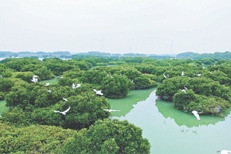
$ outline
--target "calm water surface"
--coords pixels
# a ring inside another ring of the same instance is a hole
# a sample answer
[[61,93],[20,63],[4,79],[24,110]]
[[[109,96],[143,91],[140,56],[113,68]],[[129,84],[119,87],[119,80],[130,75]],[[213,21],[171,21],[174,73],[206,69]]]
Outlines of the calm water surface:
[[131,111],[124,116],[118,117],[112,117],[122,120],[127,120],[135,125],[140,127],[143,131],[143,136],[148,139],[151,145],[151,153],[154,154],[218,154],[217,152],[218,150],[227,149],[231,150],[231,120],[230,109],[226,114],[225,118],[209,116],[201,116],[201,120],[199,121],[192,115],[177,110],[173,108],[173,104],[161,101],[158,100],[154,90],[145,101],[138,102]]

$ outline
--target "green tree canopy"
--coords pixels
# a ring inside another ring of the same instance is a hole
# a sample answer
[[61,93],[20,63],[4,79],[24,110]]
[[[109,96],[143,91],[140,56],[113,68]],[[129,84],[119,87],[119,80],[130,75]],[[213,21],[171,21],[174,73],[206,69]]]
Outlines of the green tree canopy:
[[0,123],[0,153],[61,153],[62,149],[62,148],[77,132],[73,130],[59,128],[59,127],[50,126],[32,125],[28,127],[17,128],[7,125],[3,123]]
[[113,98],[122,98],[126,96],[130,87],[130,82],[126,76],[120,75],[118,75],[114,74],[116,75],[106,76],[102,82],[102,83],[101,87],[102,85],[103,92],[106,97]]
[[87,130],[85,129],[83,130],[78,134],[64,146],[64,150],[63,153],[65,154],[88,153],[100,153],[113,154],[111,153],[118,154],[132,153],[139,154],[145,154],[150,153],[150,145],[147,139],[142,138],[142,130],[132,124],[130,124],[126,121],[123,121],[106,119],[104,121],[100,120],[98,121]]

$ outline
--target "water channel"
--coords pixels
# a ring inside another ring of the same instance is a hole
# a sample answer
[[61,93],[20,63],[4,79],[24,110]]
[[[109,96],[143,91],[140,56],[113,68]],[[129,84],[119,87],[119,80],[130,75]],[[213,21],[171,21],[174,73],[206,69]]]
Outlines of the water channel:
[[172,103],[165,102],[158,100],[154,90],[149,96],[146,100],[139,102],[133,106],[134,108],[129,111],[125,116],[115,116],[112,118],[117,118],[121,120],[127,120],[135,125],[140,127],[143,131],[143,137],[147,138],[151,145],[151,154],[217,154],[219,150],[227,149],[231,150],[231,119],[230,110],[225,113],[225,117],[201,116],[201,120],[199,121],[192,115],[174,109]]

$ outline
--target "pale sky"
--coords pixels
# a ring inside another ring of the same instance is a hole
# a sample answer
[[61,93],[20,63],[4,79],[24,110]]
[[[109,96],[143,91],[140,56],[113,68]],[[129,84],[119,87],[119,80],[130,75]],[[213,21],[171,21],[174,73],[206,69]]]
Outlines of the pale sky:
[[67,51],[74,52],[99,51],[117,53],[126,53],[131,52],[138,53],[161,54],[170,54],[191,51],[199,53],[222,51],[231,51],[231,0],[0,0],[0,51]]

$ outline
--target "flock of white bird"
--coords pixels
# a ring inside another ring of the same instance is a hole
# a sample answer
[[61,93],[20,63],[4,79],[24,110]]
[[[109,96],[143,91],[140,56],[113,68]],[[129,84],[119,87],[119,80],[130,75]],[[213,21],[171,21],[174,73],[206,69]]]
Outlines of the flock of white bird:
[[[64,111],[62,111],[54,110],[55,113],[59,113],[63,115],[65,115],[70,111],[71,107],[69,107]],[[192,114],[197,118],[195,119],[200,120],[200,117],[198,111],[194,110],[193,109]],[[103,95],[102,90],[98,90],[94,89],[93,90],[96,94],[97,95],[103,96],[101,95]],[[34,75],[31,80],[31,81],[35,83],[36,82],[38,82],[38,76],[36,75]],[[227,150],[220,150],[222,151],[217,151],[220,152],[222,154],[231,154],[231,151]],[[81,84],[77,84],[73,83],[72,85],[72,89],[80,88]],[[102,109],[105,111],[110,112],[114,112],[119,111],[121,110],[107,109]],[[187,87],[184,86],[184,89],[180,90],[185,93],[186,93],[187,89],[188,91]],[[165,73],[163,74],[164,78],[169,78],[169,75],[166,76]],[[65,102],[69,102],[68,101],[67,99],[63,97],[63,99]],[[51,84],[49,83],[45,83],[45,86],[49,86]],[[184,71],[182,71],[181,74],[181,76],[184,76]],[[198,77],[202,75],[200,74],[196,74]],[[48,92],[51,92],[51,90],[48,90]],[[1,75],[0,77],[2,77]]]
[[[196,118],[198,120],[200,120],[200,117],[197,111],[195,110],[193,110],[192,113]],[[66,115],[66,113],[70,110],[70,106],[68,109],[62,112],[60,111],[54,110],[55,113],[59,113],[65,115]],[[103,95],[102,90],[98,90],[94,89],[93,90],[96,94],[97,95],[103,96],[101,95]],[[36,82],[38,82],[38,76],[36,75],[34,75],[31,80],[31,81],[35,83]],[[72,89],[75,89],[80,87],[81,85],[82,84],[77,84],[73,83],[72,85]],[[120,111],[121,110],[107,109],[102,109],[108,112]],[[184,85],[184,89],[180,90],[185,93],[186,93],[187,89],[188,90]],[[164,78],[168,78],[169,76],[167,75],[166,77],[165,73],[163,74]],[[49,83],[45,83],[45,86],[49,86],[51,84]],[[181,76],[184,76],[184,72],[182,70]],[[62,99],[67,102],[68,100],[65,98]],[[197,76],[201,76],[201,74],[197,74]],[[51,90],[46,90],[49,92],[51,92]]]
[[[54,110],[55,113],[59,113],[63,115],[66,115],[68,111],[69,111],[71,107],[67,107],[69,108],[67,109],[66,110],[61,112],[62,111]],[[102,90],[98,90],[94,89],[93,90],[96,94],[97,95],[103,96],[101,95],[103,95]],[[35,83],[36,82],[38,82],[38,77],[37,75],[33,75],[32,79],[30,80]],[[81,85],[82,84],[77,84],[73,83],[72,85],[72,89],[75,89],[80,87]],[[106,109],[102,109],[108,112],[120,111],[121,110]],[[65,102],[69,102],[68,101],[67,99],[63,97],[63,99]],[[45,86],[49,86],[51,84],[49,83],[45,83]],[[51,92],[51,90],[46,90],[49,92]]]
[[[194,110],[193,109],[192,114],[197,118],[195,119],[200,120],[200,117],[198,111]],[[187,93],[185,92],[189,89],[185,86],[183,87],[185,88],[180,90],[184,93]],[[165,75],[165,72],[163,75],[165,79],[169,78],[169,75]],[[181,73],[181,76],[184,76],[185,74],[183,70]],[[196,74],[198,77],[202,75],[200,74]]]
[[[55,113],[59,113],[63,115],[66,115],[68,111],[69,111],[71,107],[67,107],[69,108],[64,111],[62,111],[54,110]],[[101,95],[103,95],[102,90],[98,90],[94,89],[93,90],[96,94],[97,95],[103,96]],[[82,84],[77,84],[73,83],[72,85],[72,89],[75,89],[80,87],[81,85]],[[111,112],[119,111],[121,110],[107,109],[103,109],[104,111]],[[67,98],[62,97],[64,98],[62,99],[66,102],[68,102]],[[49,86],[49,84],[45,84],[45,86]]]
[[[70,109],[70,107],[67,108],[69,109],[65,109],[67,110],[60,112],[62,111],[54,110],[55,113],[59,113],[64,115],[68,114],[67,113]],[[192,113],[196,118],[198,120],[200,120],[200,117],[197,111],[193,110]],[[103,96],[102,90],[98,90],[94,89],[93,90],[96,94],[97,95]],[[32,79],[30,80],[35,83],[36,82],[38,82],[38,77],[37,75],[33,75]],[[75,89],[80,87],[81,85],[82,84],[77,84],[73,83],[72,85],[72,89]],[[119,111],[121,110],[107,109],[103,109],[104,111],[111,112]],[[180,90],[185,93],[186,93],[186,90],[188,90],[184,85],[184,89]],[[165,73],[163,74],[164,78],[168,78],[170,76],[166,76]],[[49,83],[45,83],[45,86],[49,86],[51,84]],[[182,70],[181,76],[184,76],[184,72]],[[65,98],[62,99],[66,102],[69,101]],[[51,92],[51,90],[46,90],[49,92]],[[202,74],[198,74],[199,77]]]
[[[165,79],[169,78],[169,77],[168,73],[167,76],[164,72],[163,76]],[[181,73],[181,76],[185,76],[185,74],[183,70]],[[199,74],[193,74],[199,77],[203,74],[197,73]],[[210,73],[211,73],[211,72],[210,71]]]

